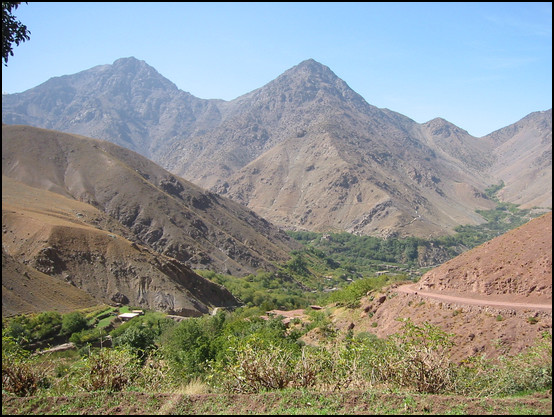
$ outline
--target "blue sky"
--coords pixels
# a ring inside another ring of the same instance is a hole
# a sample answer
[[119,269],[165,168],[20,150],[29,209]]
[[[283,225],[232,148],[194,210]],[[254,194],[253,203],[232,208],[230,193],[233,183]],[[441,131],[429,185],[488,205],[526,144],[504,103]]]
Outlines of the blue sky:
[[133,56],[144,61],[183,90],[201,98],[230,100],[263,86],[303,60],[311,58],[327,66],[370,104],[398,112],[421,124],[439,116],[479,137],[516,122],[531,112],[550,109],[552,105],[552,3],[482,3],[330,3],[326,2],[290,3],[110,3],[41,3],[29,2],[16,9],[15,16],[31,30],[31,39],[16,47],[7,67],[2,66],[2,91],[8,93],[22,92],[57,76],[77,73],[97,65],[110,64],[120,58]]

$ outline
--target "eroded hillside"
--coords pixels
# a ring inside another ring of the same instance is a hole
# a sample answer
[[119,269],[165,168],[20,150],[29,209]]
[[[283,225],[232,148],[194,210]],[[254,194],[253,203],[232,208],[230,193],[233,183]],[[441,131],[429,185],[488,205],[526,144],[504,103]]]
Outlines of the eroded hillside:
[[113,220],[90,205],[72,200],[55,193],[30,187],[3,175],[2,187],[3,263],[2,269],[3,297],[2,308],[4,315],[51,310],[64,312],[102,303],[122,303],[184,316],[196,316],[208,313],[215,307],[233,307],[239,305],[236,299],[225,289],[200,277],[182,263],[125,238],[121,227],[109,227]]
[[25,126],[3,126],[2,151],[2,170],[4,175],[31,186],[58,193],[66,197],[89,204],[101,211],[127,232],[126,237],[196,268],[204,268],[244,275],[262,268],[272,269],[274,262],[288,259],[290,250],[299,246],[283,232],[241,205],[204,190],[166,171],[140,155],[111,143],[68,134]]

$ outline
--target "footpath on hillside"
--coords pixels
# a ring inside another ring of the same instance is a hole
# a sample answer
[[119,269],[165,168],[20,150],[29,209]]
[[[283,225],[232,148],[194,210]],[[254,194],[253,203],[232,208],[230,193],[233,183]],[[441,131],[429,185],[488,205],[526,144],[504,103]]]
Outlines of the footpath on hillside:
[[501,301],[492,299],[478,298],[469,298],[422,291],[416,288],[417,284],[406,284],[395,288],[395,291],[408,294],[413,294],[446,302],[470,305],[472,305],[517,309],[531,309],[545,311],[552,311],[552,303],[548,304],[517,303],[515,302]]

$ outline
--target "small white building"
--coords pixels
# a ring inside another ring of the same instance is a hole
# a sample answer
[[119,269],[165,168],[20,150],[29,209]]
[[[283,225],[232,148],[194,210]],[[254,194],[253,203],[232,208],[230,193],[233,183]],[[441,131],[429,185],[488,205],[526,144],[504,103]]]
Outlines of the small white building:
[[119,316],[117,317],[123,321],[127,321],[139,315],[139,313],[137,312],[132,312],[128,313],[124,313],[117,315]]

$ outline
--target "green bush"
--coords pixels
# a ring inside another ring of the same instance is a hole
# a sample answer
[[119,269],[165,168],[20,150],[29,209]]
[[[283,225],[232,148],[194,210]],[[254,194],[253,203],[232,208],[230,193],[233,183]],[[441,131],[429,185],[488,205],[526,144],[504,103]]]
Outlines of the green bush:
[[72,312],[63,315],[62,320],[62,324],[60,334],[65,335],[71,335],[74,333],[79,332],[87,328],[87,319],[82,313],[78,312]]
[[219,313],[218,315],[199,318],[193,318],[182,321],[165,332],[162,337],[162,342],[164,355],[172,361],[182,372],[187,379],[203,374],[208,361],[215,359],[217,351],[216,339],[220,333],[225,319],[225,313]]
[[479,396],[504,395],[512,395],[524,392],[552,389],[552,335],[545,332],[532,347],[516,355],[503,356],[497,359],[488,359],[482,356],[469,358],[459,367],[455,389],[456,393]]
[[101,328],[94,328],[92,329],[86,329],[79,332],[75,332],[70,336],[69,341],[73,343],[77,346],[81,347],[85,345],[100,341],[108,335],[105,330]]
[[43,312],[38,314],[23,315],[19,315],[4,321],[3,326],[7,329],[7,334],[11,336],[20,343],[26,346],[38,342],[54,337],[58,334],[61,328],[62,320],[61,314],[54,312]]
[[252,393],[289,388],[308,388],[327,392],[368,386],[370,371],[365,365],[364,356],[368,348],[367,339],[353,340],[346,344],[332,343],[319,347],[307,346],[300,348],[291,344],[287,345],[270,343],[265,344],[256,339],[250,339],[246,342],[228,349],[226,359],[211,363],[207,380],[214,389],[234,393]]
[[156,347],[155,341],[157,336],[152,328],[139,326],[134,326],[128,328],[118,336],[112,339],[113,345],[116,346],[127,346],[136,350],[142,355],[152,350]]
[[[286,388],[291,382],[296,380],[296,376],[293,370],[295,365],[292,351],[273,345],[261,347],[254,343],[248,343],[232,348],[229,353],[231,357],[230,362],[223,367],[216,370],[213,374],[217,380],[217,384],[227,392],[246,393],[256,393],[261,391]],[[210,381],[214,380],[213,376]]]
[[172,327],[176,325],[174,321],[162,313],[149,311],[140,316],[135,317],[119,326],[110,332],[114,346],[127,346],[134,349],[143,360],[152,352],[157,349],[161,335],[165,332],[169,332]]
[[370,367],[374,369],[377,380],[397,387],[413,389],[421,393],[442,393],[451,391],[455,384],[456,369],[449,355],[450,349],[453,345],[452,335],[445,333],[441,329],[426,322],[419,326],[414,324],[408,319],[404,319],[404,326],[401,332],[393,335],[385,340],[368,358]]

